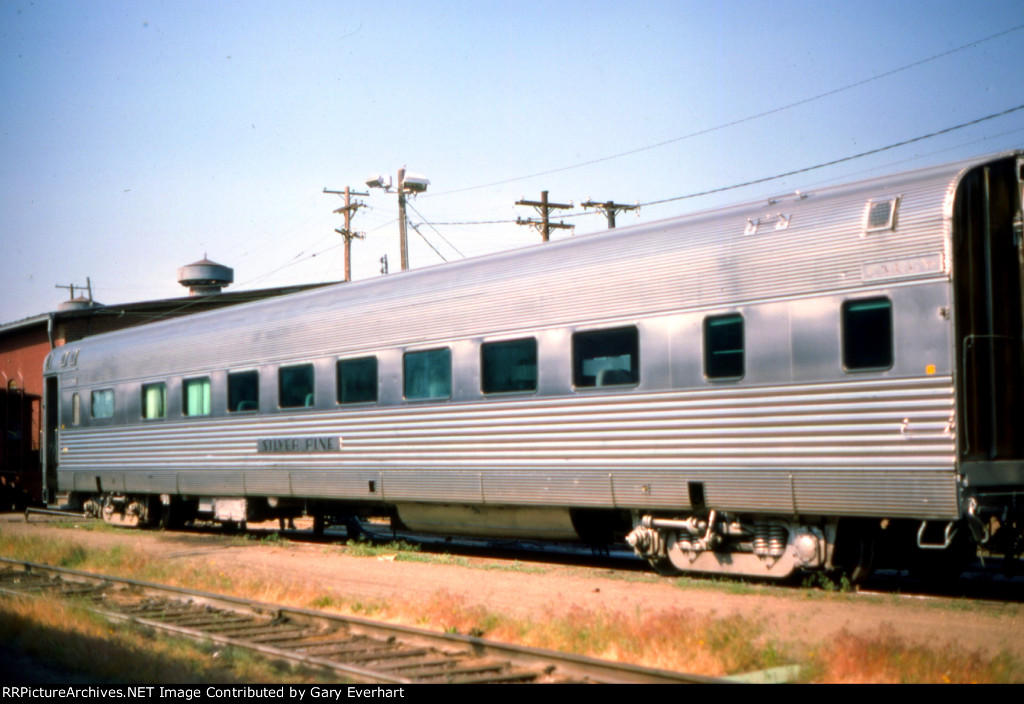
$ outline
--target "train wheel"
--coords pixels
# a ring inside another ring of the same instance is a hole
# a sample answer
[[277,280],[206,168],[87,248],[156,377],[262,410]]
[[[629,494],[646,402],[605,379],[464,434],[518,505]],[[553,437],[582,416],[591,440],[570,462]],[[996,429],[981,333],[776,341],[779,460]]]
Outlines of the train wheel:
[[661,576],[677,576],[684,573],[676,567],[668,557],[657,557],[655,558],[649,558],[648,561],[652,568]]
[[850,523],[846,536],[840,533],[839,542],[837,549],[836,566],[841,574],[854,586],[862,584],[868,577],[874,569],[876,548],[874,534],[865,527]]
[[184,527],[188,519],[186,505],[175,498],[172,498],[169,504],[160,505],[156,510],[160,513],[157,523],[158,528],[164,530],[179,530]]
[[347,536],[349,539],[356,540],[363,538],[366,534],[362,527],[362,525],[358,518],[354,516],[348,516],[345,521]]
[[313,517],[313,535],[316,537],[322,537],[325,529],[325,516],[322,514],[315,514]]

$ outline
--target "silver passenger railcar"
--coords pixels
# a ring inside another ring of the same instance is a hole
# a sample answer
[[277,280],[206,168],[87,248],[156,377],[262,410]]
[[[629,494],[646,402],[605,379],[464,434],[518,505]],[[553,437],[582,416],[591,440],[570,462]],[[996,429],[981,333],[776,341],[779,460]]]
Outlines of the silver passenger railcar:
[[318,521],[352,515],[386,514],[412,529],[437,533],[610,541],[623,538],[662,572],[697,570],[783,578],[797,570],[845,568],[858,578],[880,563],[954,572],[979,544],[1006,554],[1018,552],[1024,479],[1021,244],[1023,151],[666,220],[244,305],[90,338],[53,350],[45,365],[46,479],[51,496],[122,522],[172,524],[201,517],[227,523],[307,513]]

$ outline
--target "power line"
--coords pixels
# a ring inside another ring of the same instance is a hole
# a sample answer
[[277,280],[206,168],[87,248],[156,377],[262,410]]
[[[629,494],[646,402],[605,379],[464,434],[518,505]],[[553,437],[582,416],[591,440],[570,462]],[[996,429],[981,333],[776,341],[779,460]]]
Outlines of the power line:
[[548,199],[548,190],[543,190],[541,194],[541,201],[530,201],[523,198],[514,205],[534,207],[540,216],[540,220],[517,218],[516,224],[534,227],[538,229],[544,242],[550,241],[550,229],[570,229],[576,227],[571,224],[567,225],[563,222],[555,223],[550,222],[550,213],[552,209],[568,210],[573,208],[573,204],[552,203]]
[[[880,153],[942,135],[1016,112],[1024,109],[1024,103],[1017,106],[963,123],[885,146],[852,155],[786,172],[739,183],[698,192],[635,204],[639,207],[643,207],[673,202],[724,192],[816,170]],[[271,271],[256,277],[239,285],[249,285],[273,275],[282,270],[337,248],[339,244],[303,257],[310,248],[299,253],[289,262]],[[473,221],[436,223],[447,226],[489,224],[510,224],[517,221],[501,220],[493,221]],[[563,219],[597,214],[595,211],[564,214]],[[391,224],[393,220],[373,229],[377,230]]]
[[642,206],[655,205],[723,192],[803,173],[854,160],[918,142],[968,127],[1024,109],[1024,103],[1009,109],[954,126],[892,144],[853,155],[775,175],[752,180],[741,183],[675,197],[638,204]]
[[562,172],[612,160],[651,150],[735,126],[826,98],[911,69],[969,49],[1017,31],[1024,29],[1024,23],[988,36],[940,53],[814,96],[725,123],[631,150],[575,164],[508,179],[460,189],[424,194],[424,198],[461,193],[515,182]]
[[448,262],[447,258],[423,235],[418,226],[410,221],[409,224],[414,230],[424,241],[444,262]]
[[[856,154],[786,172],[739,183],[698,192],[653,201],[636,203],[633,207],[637,208],[688,199],[733,190],[815,170],[880,153],[942,135],[1016,112],[1024,109],[1024,104],[947,128],[892,144]],[[517,221],[496,220],[494,221],[472,221],[437,223],[449,226],[487,224],[509,224]],[[560,217],[566,219],[598,214],[594,211],[571,212]],[[1002,134],[1009,134],[1020,130],[1012,130]]]
[[599,202],[589,199],[579,205],[585,208],[595,208],[605,214],[609,230],[616,228],[616,216],[618,212],[638,211],[640,206],[637,204],[620,204],[610,200],[609,201]]
[[407,207],[420,217],[426,225],[430,226],[433,231],[450,247],[461,257],[465,258],[464,254],[448,240],[441,233],[435,226],[435,223],[432,223],[428,220],[412,206],[412,204],[407,202]]
[[248,286],[272,276],[277,273],[293,266],[313,259],[320,255],[339,248],[344,245],[341,243],[337,243],[324,249],[305,256],[303,256],[309,250],[304,250],[297,255],[290,261],[270,271],[238,284],[238,286]]
[[351,231],[351,219],[359,208],[365,207],[364,202],[351,202],[351,195],[357,195],[368,196],[370,193],[354,192],[347,185],[343,191],[330,191],[325,187],[323,192],[344,196],[345,205],[333,211],[336,214],[343,214],[345,221],[344,228],[336,228],[335,232],[341,235],[344,240],[344,273],[346,282],[351,281],[351,240],[356,239],[365,239],[365,233]]
[[434,222],[433,225],[442,226],[457,226],[474,225],[497,224],[515,224],[516,220],[510,220],[507,219],[503,220],[489,220],[467,221]]
[[924,153],[916,153],[912,156],[863,169],[855,172],[849,172],[841,176],[829,177],[823,180],[812,183],[804,183],[805,187],[817,186],[846,181],[853,177],[885,169],[919,160],[925,158],[979,144],[989,140],[998,138],[1024,131],[1024,127],[1020,127],[966,142],[962,142]]

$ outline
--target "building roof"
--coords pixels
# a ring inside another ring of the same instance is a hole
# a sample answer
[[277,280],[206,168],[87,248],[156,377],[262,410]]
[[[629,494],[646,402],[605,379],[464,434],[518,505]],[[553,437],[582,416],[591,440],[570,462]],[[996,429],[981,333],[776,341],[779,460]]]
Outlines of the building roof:
[[208,309],[212,305],[223,307],[298,292],[332,284],[305,284],[281,287],[243,291],[225,292],[201,296],[189,296],[166,299],[107,305],[98,304],[92,307],[53,311],[6,323],[0,323],[0,335],[40,325],[46,325],[50,319],[57,321],[96,317],[117,317],[131,319],[137,324],[155,321]]

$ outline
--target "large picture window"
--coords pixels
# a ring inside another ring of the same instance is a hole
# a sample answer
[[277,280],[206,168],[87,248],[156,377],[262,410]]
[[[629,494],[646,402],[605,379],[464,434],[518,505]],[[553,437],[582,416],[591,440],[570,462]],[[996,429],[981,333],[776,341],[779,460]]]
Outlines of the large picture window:
[[451,396],[451,353],[448,348],[405,353],[403,359],[404,397],[413,400],[447,398]]
[[486,343],[481,346],[481,359],[482,373],[481,384],[483,393],[488,394],[495,393],[533,391],[537,390],[537,344],[534,338],[518,340]]
[[279,407],[284,408],[313,407],[315,403],[314,368],[311,363],[297,366],[283,367],[279,369]]
[[341,360],[337,361],[337,400],[339,404],[368,403],[377,401],[378,389],[378,367],[376,357],[368,357],[353,359]]
[[572,338],[573,352],[573,383],[578,388],[636,384],[639,380],[638,330],[635,326],[622,328],[575,333]]

